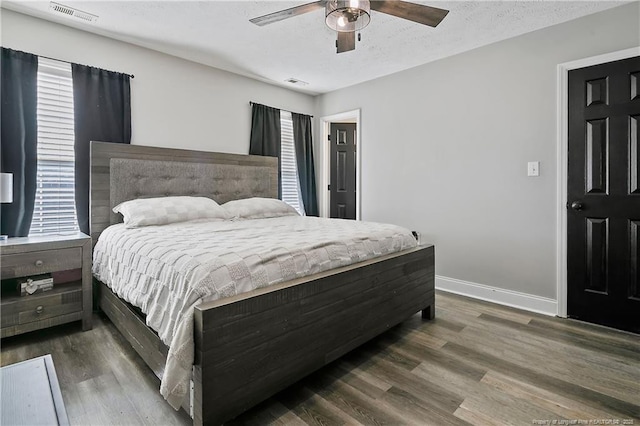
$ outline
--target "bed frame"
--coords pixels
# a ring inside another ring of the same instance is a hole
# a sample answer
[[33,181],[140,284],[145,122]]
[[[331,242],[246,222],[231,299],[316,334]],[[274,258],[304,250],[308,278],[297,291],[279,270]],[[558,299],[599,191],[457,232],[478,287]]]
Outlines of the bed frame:
[[[428,245],[389,255],[201,305],[195,308],[195,358],[192,393],[182,406],[191,414],[194,424],[222,424],[383,332],[421,311],[423,318],[432,319],[435,311],[434,288],[434,246]],[[204,152],[98,142],[91,142],[91,204],[90,213],[91,235],[94,243],[107,226],[122,220],[110,211],[118,203],[132,198],[165,195],[208,195],[220,203],[233,199],[255,196],[276,198],[278,193],[277,158]],[[102,283],[95,281],[99,306],[158,377],[162,377],[168,349],[147,325],[139,311],[117,297]]]

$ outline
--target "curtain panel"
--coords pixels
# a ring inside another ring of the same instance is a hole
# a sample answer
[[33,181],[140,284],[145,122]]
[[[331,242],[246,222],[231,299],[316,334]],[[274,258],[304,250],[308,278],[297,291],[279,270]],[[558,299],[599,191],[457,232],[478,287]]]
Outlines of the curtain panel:
[[[252,118],[249,154],[253,155],[270,156],[277,157],[279,161],[278,166],[278,182],[281,183],[281,166],[280,162],[281,156],[281,135],[280,110],[260,104],[252,103]],[[282,196],[282,191],[279,183],[278,194],[280,199]]]
[[131,139],[130,75],[128,75],[77,64],[72,64],[73,90],[74,98],[75,144],[75,201],[79,227],[82,232],[89,234],[89,190],[90,168],[90,141],[99,141],[129,144]]
[[28,236],[34,209],[37,175],[37,81],[38,59],[36,55],[2,48],[0,63],[0,83],[1,103],[0,110],[1,120],[0,140],[1,172],[13,174],[13,203],[1,203],[1,234],[16,237]]
[[293,131],[299,182],[301,194],[306,215],[311,216],[319,216],[314,163],[312,133],[311,120],[311,116],[297,113],[292,113]]

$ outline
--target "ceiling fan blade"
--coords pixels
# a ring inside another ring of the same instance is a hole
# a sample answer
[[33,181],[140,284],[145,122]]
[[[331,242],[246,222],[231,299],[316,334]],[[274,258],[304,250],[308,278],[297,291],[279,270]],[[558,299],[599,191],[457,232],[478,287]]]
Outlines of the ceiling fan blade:
[[326,0],[320,0],[283,10],[276,12],[251,19],[249,21],[259,26],[262,26],[300,15],[317,10],[317,9],[324,8]]
[[337,48],[337,53],[342,53],[348,51],[355,50],[355,32],[337,32],[338,36],[336,44]]
[[450,11],[433,7],[397,0],[371,0],[371,9],[383,13],[391,15],[429,26],[436,27]]

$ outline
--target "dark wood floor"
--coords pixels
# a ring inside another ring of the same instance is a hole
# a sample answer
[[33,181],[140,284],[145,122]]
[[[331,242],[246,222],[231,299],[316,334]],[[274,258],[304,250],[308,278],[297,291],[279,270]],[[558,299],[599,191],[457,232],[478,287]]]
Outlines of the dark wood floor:
[[[436,320],[424,322],[418,315],[241,416],[233,424],[325,425],[342,424],[372,424],[495,425],[512,424],[533,425],[536,421],[559,420],[611,421],[603,424],[640,424],[640,337],[573,321],[547,317],[444,293],[437,293]],[[70,421],[76,425],[145,424],[189,424],[190,420],[184,412],[174,412],[158,393],[159,382],[105,317],[95,315],[93,330],[82,333],[78,323],[2,340],[1,364],[5,365],[49,353],[53,355]]]

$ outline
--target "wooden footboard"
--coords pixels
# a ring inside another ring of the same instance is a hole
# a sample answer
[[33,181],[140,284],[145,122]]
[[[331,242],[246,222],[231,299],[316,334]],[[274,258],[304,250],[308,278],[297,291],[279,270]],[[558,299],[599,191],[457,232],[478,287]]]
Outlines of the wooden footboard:
[[434,246],[424,246],[407,251],[230,298],[201,305],[195,311],[196,364],[194,374],[194,424],[220,424],[234,417],[416,313],[422,311],[425,318],[434,318]]

